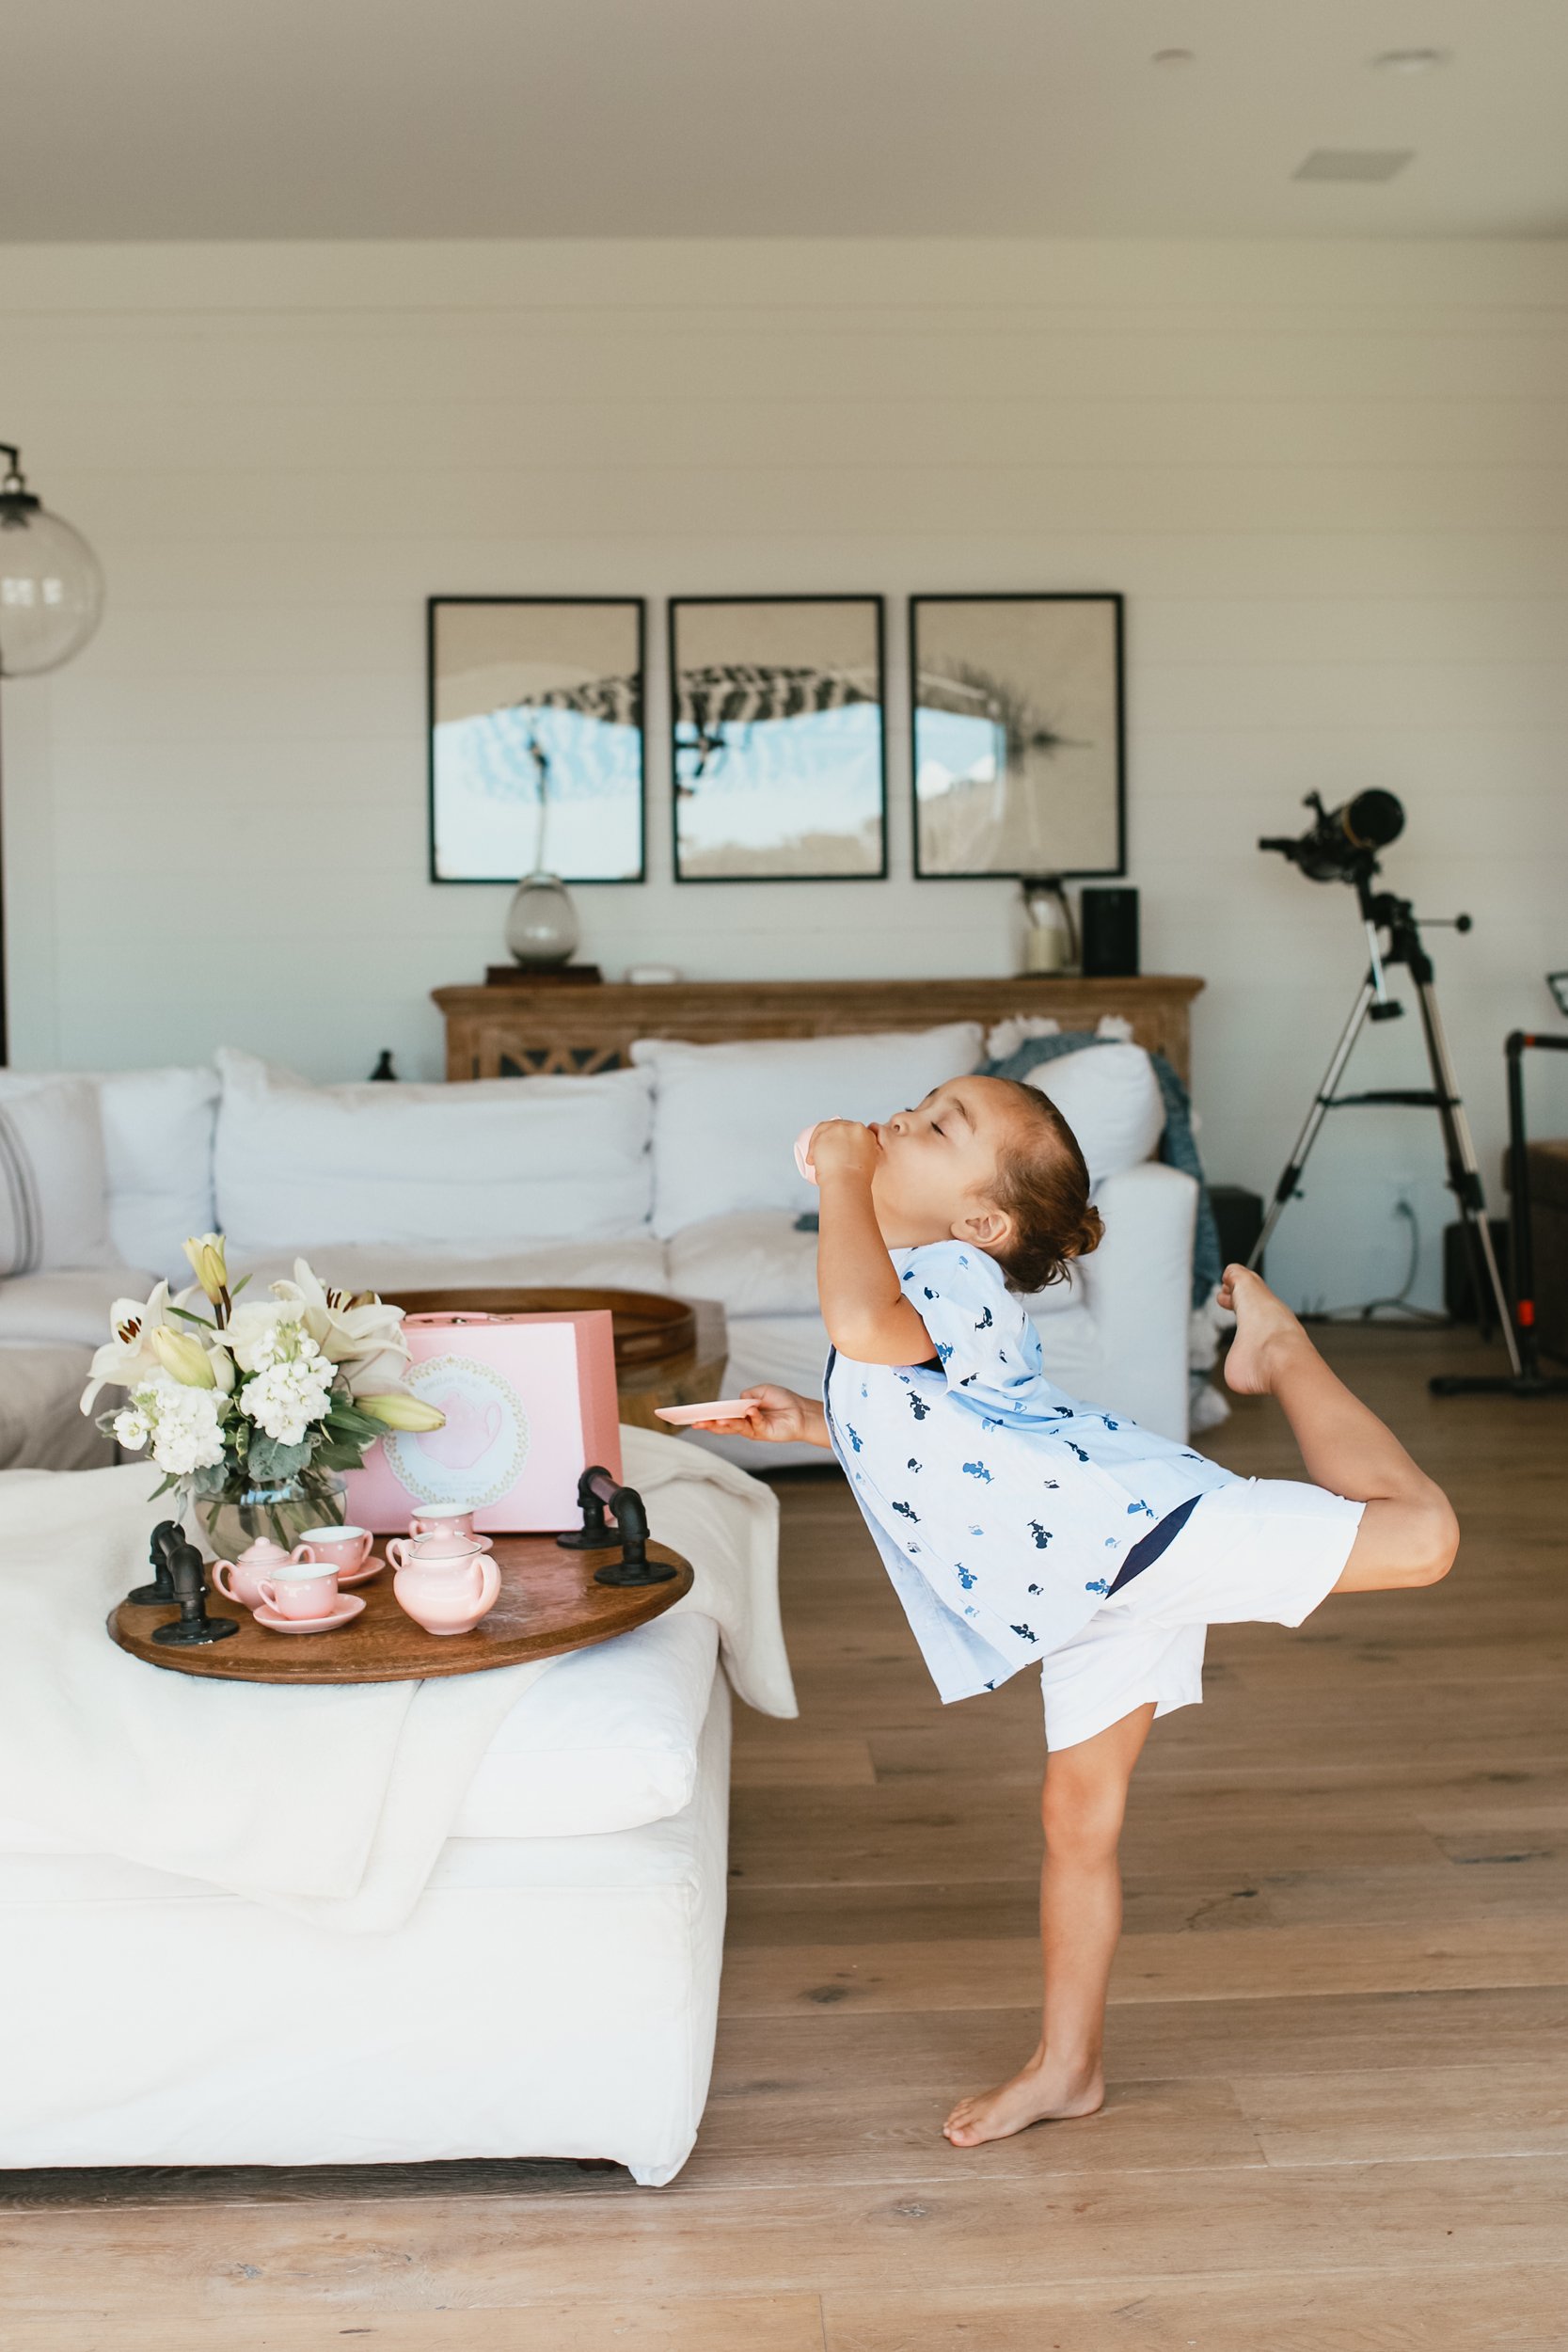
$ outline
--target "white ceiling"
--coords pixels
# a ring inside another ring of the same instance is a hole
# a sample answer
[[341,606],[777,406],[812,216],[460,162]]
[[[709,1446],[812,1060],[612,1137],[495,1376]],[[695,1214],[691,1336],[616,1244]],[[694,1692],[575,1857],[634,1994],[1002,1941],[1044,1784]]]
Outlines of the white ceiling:
[[[1568,234],[1568,0],[6,0],[0,14],[0,240],[381,237],[964,235],[1454,236]],[[1319,148],[1414,150],[1414,161],[1385,184],[1333,184],[1291,177]],[[1447,67],[1411,78],[1368,69],[1377,52],[1419,45],[1451,51]],[[1196,53],[1186,66],[1156,66],[1153,52],[1175,45]]]

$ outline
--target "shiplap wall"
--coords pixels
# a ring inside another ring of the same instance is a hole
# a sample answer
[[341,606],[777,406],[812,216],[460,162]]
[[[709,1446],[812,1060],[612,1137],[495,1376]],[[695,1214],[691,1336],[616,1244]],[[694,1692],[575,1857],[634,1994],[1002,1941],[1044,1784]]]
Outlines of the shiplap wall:
[[[431,593],[885,591],[890,604],[891,882],[675,889],[670,879],[664,677],[650,681],[650,883],[578,892],[587,953],[610,970],[658,958],[699,977],[1007,972],[1018,921],[1007,885],[911,882],[902,599],[911,590],[1119,588],[1128,594],[1131,876],[1142,888],[1145,967],[1202,973],[1195,1074],[1212,1174],[1271,1185],[1363,966],[1353,899],[1258,855],[1257,834],[1295,830],[1301,793],[1386,787],[1411,810],[1388,876],[1432,913],[1473,912],[1470,940],[1434,933],[1442,989],[1489,1179],[1502,1136],[1502,1035],[1551,1016],[1541,974],[1566,963],[1564,775],[1568,760],[1568,248],[1560,244],[857,243],[0,248],[0,432],[22,442],[37,487],[93,539],[110,580],[103,630],[74,666],[4,691],[8,889],[16,1061],[89,1066],[201,1057],[230,1040],[323,1077],[363,1073],[385,1043],[408,1077],[440,1069],[431,985],[477,976],[499,948],[506,892],[425,882],[422,600]],[[1434,1298],[1444,1196],[1430,1117],[1342,1113],[1271,1262],[1294,1296],[1351,1300],[1397,1285],[1404,1264],[1394,1191],[1408,1184],[1427,1238],[1417,1296]],[[1414,1020],[1368,1038],[1357,1083],[1412,1083],[1420,1069]],[[1563,1125],[1568,1083],[1532,1072],[1543,1124]]]

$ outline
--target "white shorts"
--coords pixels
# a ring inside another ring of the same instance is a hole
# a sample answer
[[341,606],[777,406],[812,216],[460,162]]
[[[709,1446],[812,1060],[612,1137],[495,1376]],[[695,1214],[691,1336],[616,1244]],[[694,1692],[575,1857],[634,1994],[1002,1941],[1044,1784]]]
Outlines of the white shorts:
[[1366,1505],[1303,1482],[1247,1479],[1205,1492],[1164,1551],[1099,1609],[1078,1635],[1044,1659],[1041,1675],[1048,1749],[1078,1745],[1152,1700],[1158,1715],[1201,1701],[1205,1634],[1209,1624],[1257,1620],[1298,1627],[1338,1583]]

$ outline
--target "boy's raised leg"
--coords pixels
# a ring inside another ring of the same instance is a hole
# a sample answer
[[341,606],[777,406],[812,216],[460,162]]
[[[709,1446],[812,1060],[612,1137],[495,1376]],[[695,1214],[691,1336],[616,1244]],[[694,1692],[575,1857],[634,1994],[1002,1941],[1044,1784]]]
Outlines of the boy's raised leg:
[[1091,1739],[1050,1754],[1042,1796],[1045,1852],[1041,1874],[1041,1931],[1044,1982],[1043,2036],[1022,2072],[989,2091],[959,2101],[944,2122],[943,2133],[955,2146],[968,2147],[1015,2133],[1036,2122],[1089,2115],[1103,2102],[1102,2042],[1108,1980],[1121,1925],[1121,1888],[1117,1848],[1132,1772],[1155,1715],[1151,1701]]
[[1227,1267],[1217,1297],[1237,1313],[1237,1330],[1225,1362],[1226,1383],[1240,1393],[1273,1393],[1287,1415],[1309,1480],[1330,1491],[1368,1504],[1337,1592],[1397,1588],[1433,1582],[1446,1573],[1458,1547],[1459,1526],[1444,1491],[1420,1470],[1391,1432],[1338,1378],[1320,1354],[1298,1319],[1255,1273],[1236,1263]]

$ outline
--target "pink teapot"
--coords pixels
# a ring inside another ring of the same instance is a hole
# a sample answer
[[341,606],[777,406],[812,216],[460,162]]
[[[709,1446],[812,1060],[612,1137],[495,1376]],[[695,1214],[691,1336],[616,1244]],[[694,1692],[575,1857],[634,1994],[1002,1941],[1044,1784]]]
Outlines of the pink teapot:
[[394,1537],[386,1546],[387,1556],[394,1568],[393,1593],[403,1610],[433,1635],[451,1635],[470,1631],[497,1602],[501,1581],[489,1538],[446,1526],[415,1538]]
[[261,1588],[262,1581],[272,1579],[279,1569],[293,1563],[315,1561],[316,1553],[309,1545],[301,1542],[290,1552],[269,1538],[261,1537],[253,1542],[235,1561],[218,1560],[212,1567],[212,1584],[220,1595],[254,1611],[265,1597]]

